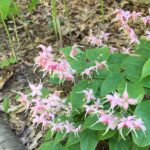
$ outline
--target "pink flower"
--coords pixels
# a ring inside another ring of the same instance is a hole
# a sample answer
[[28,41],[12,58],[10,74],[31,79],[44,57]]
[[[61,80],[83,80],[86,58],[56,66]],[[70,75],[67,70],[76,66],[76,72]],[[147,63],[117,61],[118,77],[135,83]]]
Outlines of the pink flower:
[[85,40],[93,46],[99,46],[97,47],[103,46],[102,39],[100,38],[95,37],[97,36],[93,36],[92,31],[90,31],[90,35],[85,38]]
[[78,53],[82,53],[82,51],[80,51],[78,47],[82,47],[84,46],[80,46],[75,44],[74,46],[73,44],[73,46],[70,53],[70,57],[76,60],[78,59],[75,58]]
[[126,89],[123,94],[121,98],[122,103],[122,107],[126,110],[128,109],[129,105],[134,105],[138,102],[136,101],[138,100],[131,98],[130,99],[127,91],[127,89]]
[[92,89],[87,89],[82,91],[79,93],[84,93],[85,94],[85,98],[87,104],[88,103],[92,100],[96,100],[95,95],[94,97],[94,93]]
[[101,68],[107,67],[106,61],[103,61],[99,63],[100,62],[95,61],[96,65],[95,63],[95,66],[92,66],[86,69],[81,73],[82,77],[85,75],[89,76],[92,80],[92,76],[91,76],[94,70],[95,71],[96,71],[98,75],[98,70],[103,69]]
[[117,13],[115,20],[115,21],[119,21],[121,24],[122,25],[126,24],[127,23],[129,18],[130,18],[131,14],[129,11],[125,11],[121,9],[117,9],[115,12]]
[[145,26],[149,24],[150,24],[150,16],[145,16],[147,17],[142,17],[142,20]]
[[110,33],[106,33],[102,31],[101,32],[100,38],[104,40],[104,41],[108,41],[108,40]]
[[116,51],[118,51],[117,48],[110,46],[109,45],[110,52],[113,53]]
[[113,109],[117,106],[122,106],[121,99],[120,100],[120,95],[116,92],[115,91],[114,95],[106,95],[106,99],[107,99],[111,106],[111,109]]
[[99,117],[98,121],[94,124],[96,124],[100,122],[108,126],[107,127],[107,128],[104,134],[106,134],[110,128],[111,129],[114,130],[117,126],[118,118],[114,116],[111,114],[102,113]]
[[127,116],[129,117],[124,117],[120,119],[118,126],[119,131],[121,135],[123,138],[124,139],[125,139],[122,133],[122,129],[126,127],[127,128],[129,129],[129,132],[133,130],[136,136],[137,136],[136,131],[137,129],[141,129],[144,133],[145,134],[146,129],[142,120],[140,119],[142,118],[136,119],[136,116]]
[[146,126],[145,128],[144,123],[141,118],[136,119],[133,123],[135,125],[133,126],[137,129],[141,129],[144,133],[146,130]]
[[45,47],[47,46],[42,45],[38,46],[42,49],[42,52],[40,52],[38,57],[36,57],[35,62],[35,66],[36,64],[35,70],[37,67],[41,67],[43,72],[44,72],[43,77],[47,74],[48,71],[50,75],[54,77],[56,74],[60,80],[61,81],[70,80],[68,81],[73,81],[74,79],[73,75],[75,72],[75,70],[73,70],[68,62],[64,59],[59,60],[55,61],[54,58],[54,57],[51,52],[52,52],[52,50],[51,46]]
[[92,78],[92,76],[91,76],[93,72],[95,69],[96,68],[92,66],[92,67],[85,69],[81,74],[83,78],[84,75],[89,76],[89,78],[93,79]]
[[31,105],[31,102],[28,100],[28,96],[25,94],[21,92],[15,92],[18,93],[20,96],[18,100],[20,102],[24,105],[26,106],[26,110],[28,110]]
[[137,17],[141,17],[141,13],[139,12],[133,11],[131,14],[131,18],[134,22],[139,18]]
[[42,94],[41,89],[42,91],[43,85],[40,80],[40,83],[37,85],[32,84],[28,81],[29,82],[29,86],[32,91],[31,95],[33,96],[31,97],[37,96],[41,96]]
[[74,45],[71,50],[70,55],[70,57],[76,60],[78,60],[74,57],[78,54],[78,50],[77,45]]
[[45,45],[41,44],[38,46],[37,47],[37,48],[41,48],[43,52],[51,53],[52,51],[52,47],[50,46],[46,47]]
[[98,74],[98,70],[100,70],[104,68],[105,67],[107,67],[107,64],[106,63],[108,62],[104,61],[100,62],[100,63],[97,61],[94,62],[96,63],[95,68],[95,69]]
[[150,31],[146,31],[147,39],[149,39],[150,41]]
[[63,122],[57,123],[56,123],[52,121],[50,121],[51,129],[52,133],[56,131],[59,132],[59,131],[63,132],[64,124]]

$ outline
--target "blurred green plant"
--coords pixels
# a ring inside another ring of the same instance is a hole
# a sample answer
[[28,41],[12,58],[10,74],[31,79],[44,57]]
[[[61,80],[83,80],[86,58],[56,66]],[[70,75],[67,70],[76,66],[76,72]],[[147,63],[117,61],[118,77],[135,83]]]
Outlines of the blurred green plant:
[[56,37],[60,39],[60,40],[62,44],[62,37],[60,25],[60,21],[57,14],[57,7],[56,0],[50,0],[51,4],[51,11],[52,15],[53,25],[55,32]]
[[0,68],[8,67],[9,66],[16,63],[18,61],[13,57],[9,57],[11,58],[6,58],[1,61],[0,62]]
[[3,111],[7,114],[8,113],[9,105],[9,97],[5,96],[3,100]]
[[39,2],[39,0],[31,0],[31,1],[28,7],[28,9],[31,13],[33,11]]

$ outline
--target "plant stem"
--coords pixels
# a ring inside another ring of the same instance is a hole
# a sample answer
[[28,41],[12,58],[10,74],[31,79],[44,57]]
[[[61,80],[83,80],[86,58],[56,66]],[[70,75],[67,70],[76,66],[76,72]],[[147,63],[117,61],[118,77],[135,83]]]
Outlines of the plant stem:
[[100,6],[100,11],[102,15],[102,19],[104,24],[104,0],[100,0],[100,4],[101,8]]
[[6,33],[8,37],[11,49],[13,57],[17,60],[16,55],[14,49],[13,41],[12,40],[10,34],[8,30],[8,28],[2,15],[0,15],[1,17],[2,22],[4,26]]
[[57,25],[57,18],[56,20],[57,16],[56,4],[56,0],[51,0],[51,4],[52,14],[53,24],[55,32],[56,37],[58,38],[58,34]]
[[16,38],[18,44],[18,46],[20,42],[17,31],[16,22],[14,16],[12,14],[12,18],[14,23],[14,30]]

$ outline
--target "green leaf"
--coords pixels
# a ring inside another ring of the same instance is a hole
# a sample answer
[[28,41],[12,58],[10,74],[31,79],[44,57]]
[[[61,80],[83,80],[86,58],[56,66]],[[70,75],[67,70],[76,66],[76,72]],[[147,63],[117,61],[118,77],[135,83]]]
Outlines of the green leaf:
[[129,56],[123,61],[122,65],[122,69],[125,71],[123,73],[125,77],[129,80],[133,82],[136,82],[140,80],[142,72],[143,64],[144,66],[145,61],[142,57],[138,56]]
[[150,75],[150,57],[145,63],[143,67],[141,79],[142,79]]
[[66,147],[63,149],[60,150],[80,150],[80,144],[78,143],[73,145],[72,145],[68,147]]
[[3,67],[1,68],[9,66],[10,64],[7,58],[3,60],[0,62],[0,67]]
[[15,64],[17,61],[14,57],[10,57],[8,60],[10,64]]
[[57,132],[55,138],[54,145],[56,145],[65,138],[64,134],[60,132]]
[[52,137],[52,131],[50,130],[47,132],[46,133],[44,136],[44,142],[45,142],[49,141]]
[[74,135],[72,132],[70,135],[69,133],[69,135],[66,146],[69,147],[72,145],[76,144],[80,142],[82,138],[82,136],[79,132],[79,137]]
[[81,92],[81,91],[86,89],[89,88],[93,89],[94,93],[94,95],[97,91],[99,84],[97,80],[90,81],[86,80],[82,80],[75,85],[74,86],[71,93],[71,101],[73,109],[73,111],[74,111],[79,108],[83,108],[82,107],[84,103],[83,98],[84,100],[84,94],[79,92]]
[[103,82],[102,84],[101,91],[101,96],[105,96],[107,94],[116,90],[119,84],[123,79],[124,81],[124,78],[120,75],[122,74],[118,73],[113,72],[109,74]]
[[136,108],[134,114],[139,118],[141,118],[144,123],[144,125],[146,128],[146,137],[144,134],[142,130],[136,130],[138,137],[136,137],[134,132],[132,132],[133,141],[140,147],[144,147],[150,145],[150,118],[149,120],[150,112],[150,100],[146,100],[148,101],[144,101],[139,104]]
[[109,143],[109,150],[131,150],[132,142],[131,138],[129,136],[125,138],[127,139],[125,140],[121,139],[117,139],[117,137],[113,136],[115,137],[110,138]]
[[91,115],[87,117],[84,122],[83,126],[83,130],[87,129],[88,128],[92,130],[97,130],[98,131],[102,130],[102,131],[106,129],[107,128],[104,124],[100,123],[94,124],[96,123],[98,119],[97,115]]
[[71,67],[72,68],[77,71],[75,72],[79,74],[82,72],[86,69],[90,67],[95,65],[95,63],[91,62],[87,62],[84,60],[78,60],[68,59],[69,63],[70,63]]
[[14,15],[12,16],[17,15],[21,15],[20,12],[19,8],[20,10],[19,5],[17,6],[18,5],[14,2],[13,2],[10,7],[8,15],[9,16]]
[[33,10],[39,2],[39,0],[31,0],[31,1],[28,7],[29,11],[32,12]]
[[41,91],[42,93],[42,98],[46,98],[49,94],[49,89],[45,87],[43,87]]
[[146,77],[140,81],[143,86],[143,87],[150,88],[150,76],[148,76]]
[[0,16],[2,16],[5,20],[9,12],[10,6],[12,2],[12,0],[0,0]]
[[54,141],[52,140],[47,142],[46,142],[40,145],[41,146],[37,149],[40,150],[55,150]]
[[83,150],[95,150],[96,147],[98,142],[97,135],[95,132],[88,130],[84,133],[84,136],[81,141],[80,144],[80,149]]
[[140,39],[140,44],[138,44],[136,48],[136,52],[141,55],[141,56],[146,58],[150,58],[150,41],[143,38]]
[[9,106],[9,97],[5,96],[3,100],[3,110],[6,114],[8,112]]
[[121,65],[123,61],[128,55],[123,54],[119,53],[113,53],[113,55],[112,53],[107,61],[107,64],[110,71],[113,72],[120,72]]
[[103,61],[108,59],[109,55],[110,55],[109,50],[107,47],[102,47],[104,48],[99,48],[87,49],[86,52],[87,57],[89,60],[94,62],[95,61]]
[[59,78],[55,77],[54,78],[50,78],[48,82],[51,84],[59,84],[60,82]]
[[46,142],[40,145],[40,147],[36,150],[62,150],[62,145],[60,143],[56,145],[54,145],[54,140],[52,140],[47,142]]
[[[99,131],[98,134],[98,139],[101,140],[109,139],[110,138],[116,134],[116,131],[114,130],[110,130],[105,134],[103,133],[105,133],[105,129],[104,131]],[[104,135],[103,135],[103,134],[104,134]]]

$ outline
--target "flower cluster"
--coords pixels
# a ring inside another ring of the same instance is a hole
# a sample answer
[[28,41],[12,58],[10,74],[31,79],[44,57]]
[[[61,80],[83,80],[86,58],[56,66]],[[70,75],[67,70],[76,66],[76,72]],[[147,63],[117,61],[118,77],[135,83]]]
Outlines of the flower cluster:
[[[116,17],[115,18],[113,21],[114,22],[118,22],[120,29],[121,30],[123,31],[123,35],[127,40],[129,43],[129,47],[125,48],[125,47],[120,50],[122,53],[126,54],[130,54],[131,52],[131,48],[132,44],[139,44],[139,42],[138,37],[133,29],[134,28],[131,28],[129,24],[137,23],[141,23],[141,22],[146,26],[150,24],[150,15],[143,17],[142,18],[142,14],[140,12],[132,11],[134,12],[126,11],[125,11],[121,9],[116,9],[118,10],[115,10]],[[104,42],[108,42],[108,38],[110,34],[111,33],[106,33],[102,31],[99,37],[94,36],[90,30],[90,35],[85,38],[85,40],[93,46],[99,46],[97,47],[104,46]],[[109,46],[111,54],[117,51],[120,51],[116,48],[111,46]],[[146,31],[147,39],[150,39],[150,36],[149,31]]]
[[61,99],[60,97],[60,93],[59,91],[55,91],[53,94],[49,94],[46,98],[42,98],[42,91],[43,85],[41,82],[37,85],[33,84],[29,82],[29,86],[31,90],[31,94],[30,92],[28,95],[21,92],[17,92],[20,96],[18,100],[26,107],[26,110],[30,110],[33,122],[37,127],[40,123],[41,124],[43,129],[50,128],[51,128],[52,132],[61,130],[63,132],[64,130],[66,134],[72,132],[76,135],[77,135],[80,130],[81,126],[80,126],[76,128],[73,124],[74,123],[69,123],[68,121],[64,122],[60,122],[56,123],[54,122],[55,118],[59,115],[62,115],[69,116],[71,111],[71,104],[66,104],[66,103],[65,99]]
[[39,56],[35,58],[35,64],[36,68],[39,67],[41,67],[43,72],[44,72],[44,76],[48,71],[49,73],[53,78],[56,75],[62,82],[66,80],[71,81],[75,80],[73,75],[75,72],[75,70],[73,70],[68,62],[64,59],[58,60],[56,61],[53,54],[52,55],[52,50],[51,46],[45,47],[47,46],[41,45],[37,46],[43,50],[40,53],[39,51]]
[[[130,131],[134,131],[137,137],[136,130],[141,129],[145,134],[146,129],[142,120],[140,119],[142,118],[136,118],[136,116],[132,116],[130,115],[126,117],[125,112],[127,113],[129,106],[130,105],[134,105],[137,103],[137,99],[130,98],[126,88],[122,95],[116,92],[112,95],[109,94],[105,96],[106,99],[103,103],[102,100],[96,98],[92,89],[87,89],[82,91],[80,92],[83,93],[84,93],[85,99],[85,103],[83,107],[85,108],[86,114],[97,115],[98,119],[97,120],[92,126],[93,126],[98,123],[102,123],[105,125],[107,125],[107,128],[104,134],[108,132],[109,129],[113,130],[118,129],[120,134],[124,139],[124,136],[122,132],[123,128],[128,128],[130,133]],[[124,113],[121,113],[121,116],[116,114],[115,113],[114,109],[118,107],[116,106],[121,107]],[[109,103],[110,105],[110,109],[107,109],[106,111],[105,104]]]
[[53,122],[50,122],[50,123],[52,127],[51,128],[52,132],[56,131],[57,132],[61,131],[62,133],[65,132],[65,134],[72,133],[76,134],[74,135],[77,136],[78,136],[78,132],[82,131],[81,130],[81,125],[80,125],[77,127],[75,127],[73,123],[71,123],[68,121],[57,123],[56,124],[53,120]]
[[138,37],[137,36],[134,31],[129,25],[130,22],[134,23],[135,22],[143,22],[145,26],[146,25],[149,25],[150,23],[150,15],[148,16],[142,17],[141,13],[140,12],[132,11],[134,12],[126,11],[125,11],[121,9],[118,9],[114,12],[116,12],[116,16],[115,21],[118,21],[120,25],[122,30],[124,31],[124,35],[127,36],[127,37],[130,42],[130,44],[139,43]]
[[100,63],[96,61],[94,66],[92,66],[88,68],[87,68],[81,73],[82,77],[85,75],[90,77],[92,80],[92,77],[91,76],[94,71],[98,74],[98,70],[100,70],[105,67],[107,67],[106,61],[104,61],[100,62]]
[[99,47],[104,46],[104,42],[107,42],[109,37],[110,33],[106,33],[102,31],[99,37],[94,36],[92,33],[92,31],[90,31],[90,35],[85,38],[85,40],[93,46],[98,46]]

